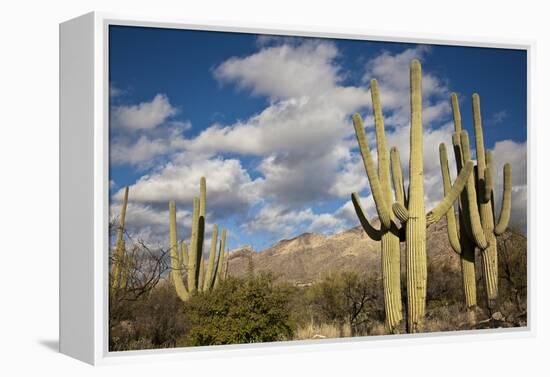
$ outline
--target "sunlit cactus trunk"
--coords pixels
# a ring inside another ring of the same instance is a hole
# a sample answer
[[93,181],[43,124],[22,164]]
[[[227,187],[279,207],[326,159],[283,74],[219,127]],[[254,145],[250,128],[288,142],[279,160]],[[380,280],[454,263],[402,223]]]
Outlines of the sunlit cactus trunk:
[[411,65],[410,81],[411,91],[411,121],[410,144],[409,179],[408,218],[406,225],[407,293],[408,316],[407,321],[409,332],[416,332],[422,329],[425,312],[427,285],[426,233],[426,224],[424,196],[423,159],[422,90],[422,78],[420,62],[414,60]]

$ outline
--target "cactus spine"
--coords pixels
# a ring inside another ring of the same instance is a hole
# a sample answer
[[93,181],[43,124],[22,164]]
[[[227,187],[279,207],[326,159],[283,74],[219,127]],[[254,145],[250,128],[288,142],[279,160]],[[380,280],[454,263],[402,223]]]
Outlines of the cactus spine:
[[426,303],[427,281],[426,233],[426,227],[436,222],[449,211],[467,183],[472,173],[473,163],[467,160],[462,170],[452,186],[447,191],[438,205],[428,213],[425,213],[423,163],[422,116],[422,79],[421,66],[419,60],[413,60],[411,64],[410,73],[411,128],[410,133],[410,148],[408,202],[404,204],[398,201],[392,207],[394,213],[405,225],[407,284],[407,328],[409,332],[417,332],[422,330]]
[[[395,218],[390,210],[393,200],[390,179],[390,162],[385,133],[383,116],[379,96],[377,81],[372,79],[370,87],[375,118],[375,123],[378,161],[378,171],[375,170],[375,165],[372,159],[360,114],[354,114],[353,121],[356,135],[378,214],[381,224],[379,229],[375,229],[369,222],[361,206],[359,197],[356,192],[352,194],[352,202],[360,222],[368,235],[374,240],[381,240],[381,255],[385,312],[385,323],[387,330],[394,333],[403,318],[402,309],[400,279],[400,247],[399,230],[395,223]],[[403,192],[398,190],[403,187],[402,176],[396,174],[401,171],[397,149],[392,149],[392,164],[394,187],[397,181],[396,191],[398,201],[404,201],[404,197],[400,196]]]
[[[176,291],[182,301],[187,301],[193,293],[197,292],[207,291],[212,288],[215,281],[219,279],[217,269],[215,269],[215,263],[218,227],[214,224],[212,235],[210,255],[206,267],[203,255],[203,250],[205,227],[206,205],[206,182],[203,176],[200,181],[200,196],[193,199],[192,225],[190,245],[188,250],[187,245],[181,241],[178,244],[176,217],[176,205],[174,201],[169,202],[170,216],[170,243],[171,271],[173,278]],[[226,229],[222,230],[222,243],[225,242]],[[220,248],[220,255],[217,260],[223,259],[223,248]],[[185,278],[183,272],[186,271],[186,279]],[[188,281],[185,287],[184,280]]]
[[122,205],[119,221],[117,229],[115,248],[115,256],[112,267],[112,286],[115,288],[119,288],[122,278],[123,270],[124,266],[125,244],[123,238],[125,222],[129,191],[129,187],[125,187],[124,195]]

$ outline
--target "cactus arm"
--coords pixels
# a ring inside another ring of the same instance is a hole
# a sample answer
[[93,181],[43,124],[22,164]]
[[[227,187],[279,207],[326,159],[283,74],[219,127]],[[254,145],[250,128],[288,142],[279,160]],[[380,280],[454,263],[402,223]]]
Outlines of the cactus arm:
[[391,189],[390,176],[390,164],[389,155],[385,133],[384,127],[384,123],[377,82],[376,80],[371,80],[371,93],[374,115],[374,119],[376,135],[378,166],[378,175],[382,191],[386,205],[386,209],[390,207],[393,201]]
[[493,158],[491,150],[486,150],[486,167],[483,176],[483,180],[481,186],[483,186],[482,197],[484,203],[491,201],[493,192]]
[[451,92],[451,100],[453,116],[455,133],[459,133],[458,134],[462,131],[461,116],[458,100],[457,94],[453,92],[452,94]]
[[395,192],[396,202],[397,202],[405,206],[406,205],[406,201],[403,178],[400,159],[399,152],[396,147],[392,147],[390,151],[391,163],[391,168],[393,180],[393,184]]
[[370,184],[371,190],[376,206],[379,218],[382,224],[385,228],[390,228],[391,224],[391,215],[385,200],[380,181],[373,162],[369,147],[367,142],[362,120],[359,114],[355,113],[353,117],[353,123],[359,147]]
[[400,203],[397,202],[392,205],[392,209],[395,215],[402,223],[406,223],[408,221],[409,217],[409,212],[405,206]]
[[374,228],[370,223],[367,218],[360,203],[360,199],[357,193],[354,193],[350,196],[356,213],[363,228],[367,234],[372,240],[377,241],[381,241],[382,232],[378,229]]
[[214,277],[213,287],[216,288],[219,284],[221,279],[222,280],[223,279],[222,274],[223,266],[225,251],[225,245],[227,232],[226,229],[223,229],[221,235],[220,245],[219,250],[217,264],[215,272]]
[[[459,254],[461,253],[461,248],[458,234],[457,223],[456,219],[454,206],[451,206],[446,214],[447,224],[447,232],[450,244],[453,250]],[[450,191],[451,189],[451,182],[448,164],[448,159],[445,144],[441,143],[439,147],[440,159],[440,166],[442,175],[444,192],[445,197]]]
[[[480,107],[480,99],[478,94],[474,93],[472,96],[472,101],[474,120],[474,132],[476,148],[476,153],[478,172],[479,176],[478,179],[478,185],[480,180],[484,178],[483,174],[485,173],[486,166],[485,153],[483,133],[481,116]],[[484,191],[479,191],[482,193]]]
[[200,199],[195,197],[193,200],[192,224],[191,235],[191,242],[189,254],[188,275],[188,287],[190,292],[195,292],[197,285],[197,269],[197,265],[198,259],[197,250],[199,227]]
[[228,250],[225,254],[224,260],[225,260],[224,276],[223,279],[225,280],[227,278],[229,270],[229,252]]
[[180,261],[183,267],[186,269],[188,268],[189,260],[188,248],[186,243],[182,241],[180,241],[180,251],[179,253]]
[[213,225],[212,233],[210,249],[210,253],[209,255],[204,284],[204,290],[207,291],[212,287],[212,280],[216,255],[217,243],[218,232],[218,228],[216,224]]
[[500,214],[497,226],[495,228],[494,232],[496,235],[500,235],[504,233],[508,225],[510,217],[511,209],[511,199],[512,177],[511,165],[507,163],[504,165],[503,172],[503,179],[504,181],[503,186],[503,190],[502,205]]
[[473,161],[468,161],[463,168],[449,191],[444,197],[439,204],[426,215],[427,226],[436,222],[451,209],[458,196],[459,196],[471,175],[473,168]]
[[177,251],[178,247],[177,233],[176,216],[176,205],[174,201],[170,201],[169,205],[170,227],[170,250],[171,268],[171,272],[173,277],[173,281],[175,286],[178,297],[183,301],[187,301],[189,298],[189,293],[183,284],[183,280]]
[[[468,206],[467,211],[469,215],[469,220],[472,238],[473,240],[480,249],[485,249],[487,246],[487,240],[481,222],[478,205],[477,204],[477,195],[475,185],[475,179],[472,175],[468,180],[466,189],[467,191],[467,201]],[[463,160],[470,160],[470,152],[469,137],[467,131],[462,131],[460,135],[461,148],[463,155]]]
[[202,287],[204,275],[203,251],[204,245],[205,222],[206,212],[206,181],[205,177],[201,177],[200,180],[199,212],[199,223],[197,243],[197,262],[198,260],[197,269],[197,287],[201,292],[203,287]]
[[202,292],[204,289],[204,273],[205,269],[204,262],[204,258],[201,258],[200,260],[199,271],[198,284],[198,288],[199,292]]

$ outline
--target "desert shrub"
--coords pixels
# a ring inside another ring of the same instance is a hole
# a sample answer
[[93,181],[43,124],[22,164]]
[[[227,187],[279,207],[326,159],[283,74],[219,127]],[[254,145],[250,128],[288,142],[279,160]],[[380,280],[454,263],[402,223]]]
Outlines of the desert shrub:
[[215,291],[200,293],[190,299],[187,309],[192,326],[186,345],[211,345],[265,342],[291,339],[294,327],[290,316],[289,305],[289,298],[290,292],[283,286],[274,286],[272,276],[261,274],[246,279],[230,277],[221,283]]
[[309,298],[315,314],[314,320],[318,323],[327,323],[337,325],[340,329],[340,336],[344,336],[344,325],[350,326],[350,336],[361,335],[365,335],[370,321],[370,316],[373,312],[377,298],[376,289],[372,281],[371,283],[365,278],[354,272],[343,272],[336,274],[329,274],[321,281],[317,283],[310,289]]
[[146,295],[141,296],[137,301],[126,301],[124,307],[124,316],[117,320],[111,319],[110,334],[110,350],[114,351],[176,347],[179,340],[187,335],[189,331],[189,322],[184,303],[178,298],[172,285],[167,282],[163,282]]
[[498,238],[499,258],[499,286],[501,298],[501,305],[503,309],[508,308],[506,312],[510,314],[521,315],[527,310],[527,267],[526,238],[517,231],[512,230]]

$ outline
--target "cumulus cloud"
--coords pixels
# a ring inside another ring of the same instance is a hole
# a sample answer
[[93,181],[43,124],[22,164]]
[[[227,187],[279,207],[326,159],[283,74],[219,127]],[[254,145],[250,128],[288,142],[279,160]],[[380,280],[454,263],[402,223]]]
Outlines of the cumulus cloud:
[[258,232],[266,232],[277,235],[281,238],[287,238],[306,231],[311,232],[323,232],[334,233],[345,229],[347,224],[345,220],[331,213],[316,213],[310,208],[306,208],[299,210],[292,209],[288,207],[271,203],[264,206],[255,217],[253,221],[248,222],[243,225],[246,231],[253,233]]
[[176,114],[178,110],[170,104],[167,96],[163,94],[157,94],[150,102],[143,102],[136,105],[123,105],[112,108],[111,113],[111,126],[115,127],[119,127],[130,130],[151,129],[156,127],[163,123],[168,118]]
[[331,63],[338,55],[338,50],[333,44],[326,42],[306,42],[298,46],[293,46],[286,44],[264,48],[257,53],[244,57],[233,57],[224,62],[214,70],[215,77],[222,82],[237,82],[239,87],[252,90],[256,95],[266,95],[273,98],[285,98],[298,97],[306,95],[314,95],[333,89],[340,78],[338,66]]
[[[144,175],[134,184],[130,186],[133,202],[162,205],[173,199],[185,206],[190,206],[194,197],[199,196],[199,183],[202,176],[206,177],[208,197],[207,206],[208,213],[215,217],[211,220],[216,221],[216,217],[222,217],[247,210],[249,205],[257,200],[257,194],[254,181],[252,181],[248,173],[242,166],[239,160],[233,159],[211,158],[205,158],[191,154],[182,153],[152,173]],[[119,200],[122,195],[122,190],[115,195]]]
[[525,231],[527,226],[527,198],[528,194],[527,181],[527,148],[526,143],[520,143],[509,140],[504,140],[496,143],[493,149],[493,159],[495,179],[495,210],[497,217],[500,213],[502,196],[503,176],[503,167],[505,163],[510,163],[512,170],[512,204],[510,225]]
[[185,147],[185,140],[183,133],[191,127],[190,122],[171,122],[165,126],[158,127],[158,129],[138,132],[132,135],[123,134],[112,138],[110,149],[110,160],[112,164],[117,165],[127,164],[136,166],[142,169],[151,167],[158,163],[157,157],[165,157],[168,155],[181,150]]

